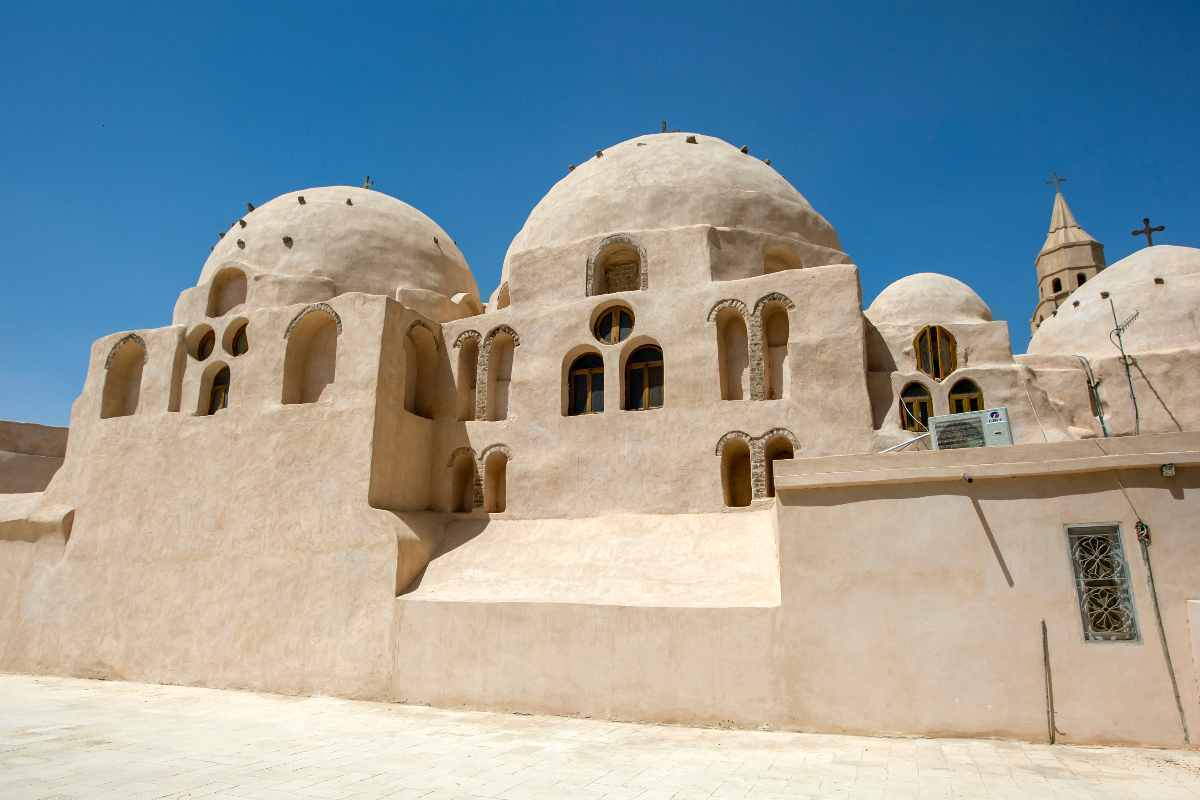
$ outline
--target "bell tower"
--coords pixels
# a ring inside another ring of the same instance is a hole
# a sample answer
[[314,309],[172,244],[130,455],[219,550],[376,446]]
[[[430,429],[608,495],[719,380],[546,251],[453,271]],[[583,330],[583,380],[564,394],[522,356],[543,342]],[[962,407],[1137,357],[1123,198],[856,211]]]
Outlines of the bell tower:
[[1048,235],[1036,259],[1038,301],[1031,319],[1031,331],[1035,332],[1042,322],[1053,314],[1072,292],[1105,268],[1104,247],[1079,226],[1061,190],[1061,184],[1065,179],[1053,174],[1048,182],[1056,186]]

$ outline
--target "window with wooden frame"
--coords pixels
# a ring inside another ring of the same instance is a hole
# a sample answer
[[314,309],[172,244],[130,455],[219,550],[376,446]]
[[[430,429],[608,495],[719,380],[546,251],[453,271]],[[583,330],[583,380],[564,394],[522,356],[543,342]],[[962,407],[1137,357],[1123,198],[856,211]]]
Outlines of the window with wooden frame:
[[955,383],[949,392],[949,403],[951,413],[962,413],[983,410],[984,404],[982,392],[974,382],[968,379],[962,379]]
[[628,308],[621,306],[615,306],[603,311],[598,318],[593,329],[595,337],[604,344],[615,344],[625,340],[631,334],[633,326],[633,314]]
[[603,360],[598,353],[587,353],[575,359],[568,372],[568,402],[567,415],[571,416],[604,412],[604,373]]
[[942,380],[957,368],[957,360],[956,341],[949,331],[940,326],[926,326],[920,330],[914,339],[914,349],[918,369],[938,381]]
[[899,409],[902,428],[917,433],[925,433],[928,429],[928,421],[932,413],[932,398],[930,392],[925,386],[914,382],[905,386],[901,393]]
[[639,348],[630,355],[625,367],[625,410],[648,410],[663,407],[664,379],[663,357],[661,348],[653,345],[647,345]]
[[222,367],[213,378],[209,394],[208,408],[205,414],[212,415],[223,409],[227,408],[230,383],[230,372],[228,367]]

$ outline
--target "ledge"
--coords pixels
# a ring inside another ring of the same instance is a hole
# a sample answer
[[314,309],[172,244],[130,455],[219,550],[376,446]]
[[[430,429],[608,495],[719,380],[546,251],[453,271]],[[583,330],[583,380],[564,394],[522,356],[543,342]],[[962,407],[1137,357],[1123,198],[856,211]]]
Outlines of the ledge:
[[1156,468],[1169,462],[1183,467],[1200,465],[1200,434],[1181,433],[1002,447],[815,458],[776,463],[775,483],[778,492],[840,487],[961,481],[965,476],[978,480],[1091,473],[1125,469]]

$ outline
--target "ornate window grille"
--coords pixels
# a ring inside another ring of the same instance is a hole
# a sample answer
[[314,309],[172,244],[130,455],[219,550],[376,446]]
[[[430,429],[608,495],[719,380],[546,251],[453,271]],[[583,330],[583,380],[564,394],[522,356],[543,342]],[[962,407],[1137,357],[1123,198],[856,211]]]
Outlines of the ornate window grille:
[[1088,525],[1068,528],[1068,537],[1085,641],[1124,641],[1137,640],[1138,634],[1129,583],[1129,573],[1122,546],[1119,527],[1115,525]]

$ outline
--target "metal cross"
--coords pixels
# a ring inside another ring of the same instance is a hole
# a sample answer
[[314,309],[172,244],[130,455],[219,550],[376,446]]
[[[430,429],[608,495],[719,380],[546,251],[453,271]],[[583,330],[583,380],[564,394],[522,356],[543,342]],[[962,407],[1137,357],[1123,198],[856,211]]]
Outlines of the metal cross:
[[1134,236],[1145,235],[1147,242],[1147,246],[1153,246],[1152,235],[1155,232],[1161,232],[1165,230],[1165,226],[1162,225],[1151,227],[1149,217],[1143,219],[1143,227],[1140,229],[1135,229],[1130,233]]
[[1048,185],[1053,185],[1057,194],[1060,190],[1060,185],[1068,179],[1057,175],[1056,171],[1052,171],[1049,179],[1044,182]]

